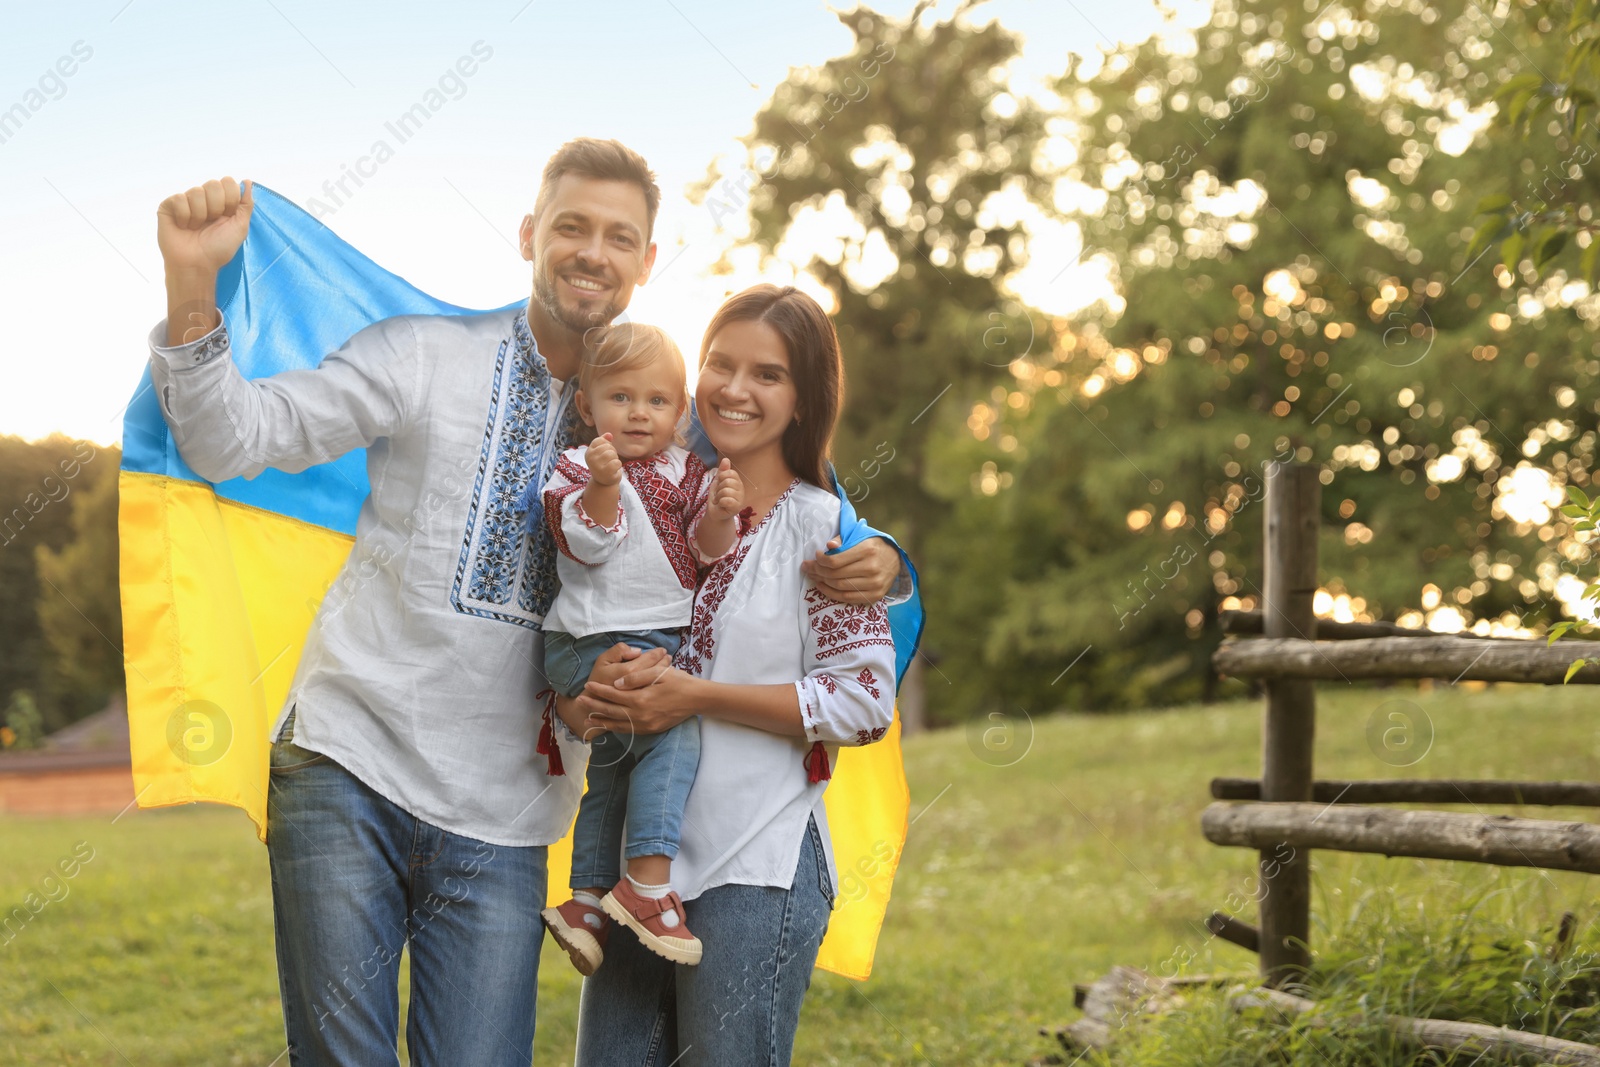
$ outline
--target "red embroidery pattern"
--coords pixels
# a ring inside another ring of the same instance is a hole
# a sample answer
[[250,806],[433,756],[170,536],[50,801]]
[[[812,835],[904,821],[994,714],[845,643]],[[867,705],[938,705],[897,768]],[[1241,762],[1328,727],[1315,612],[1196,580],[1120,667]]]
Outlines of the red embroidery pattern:
[[687,473],[682,484],[694,499],[688,510],[688,521],[686,525],[692,536],[709,506],[709,493],[710,483],[707,470],[697,457],[691,456],[700,473],[692,485]]
[[877,685],[877,680],[870,668],[863,668],[856,680],[874,698],[880,698],[881,693]]
[[825,674],[816,675],[816,682],[821,686],[830,694],[836,694],[838,689],[838,683],[831,675]]
[[625,474],[640,498],[670,563],[684,588],[694,590],[698,576],[698,563],[688,539],[688,514],[694,502],[683,485],[697,485],[705,469],[703,463],[691,453],[687,459],[685,473],[681,483],[676,485],[654,467],[658,464],[645,459],[628,461],[623,464]]
[[[706,471],[704,463],[690,452],[686,461],[684,476],[678,486],[656,468],[670,462],[664,451],[649,459],[630,460],[623,463],[624,474],[639,496],[670,564],[684,588],[694,589],[698,576],[698,564],[688,540],[688,514],[694,502],[691,492],[698,486]],[[555,471],[571,483],[544,493],[545,518],[559,550],[570,559],[587,566],[592,565],[574,555],[561,528],[561,507],[567,496],[586,487],[591,479],[589,470],[564,454],[557,460]]]
[[557,460],[555,470],[573,484],[584,486],[588,483],[590,476],[588,469],[563,453]]
[[742,523],[733,549],[712,564],[696,595],[688,634],[675,660],[675,665],[693,675],[701,677],[714,652],[716,615],[739,569],[750,550],[754,534],[760,530],[800,483],[797,478],[778,498],[760,522],[748,528]]
[[866,745],[880,740],[886,733],[887,729],[883,727],[872,728],[870,732],[866,730],[860,730],[857,732],[856,739],[859,745]]
[[715,616],[731,585],[732,581],[750,548],[749,544],[738,544],[732,551],[715,562],[711,567],[695,598],[688,635],[676,659],[676,665],[690,674],[701,676],[714,651],[715,641]]
[[892,636],[886,609],[881,602],[868,605],[843,604],[829,598],[813,587],[805,592],[810,624],[815,639],[818,659],[832,658],[852,649],[874,645],[893,645]]
[[[558,550],[569,559],[586,566],[595,566],[574,556],[561,524],[561,515],[563,503],[567,497],[584,489],[584,483],[566,485],[546,491],[543,496],[544,518]],[[584,476],[583,482],[587,483],[587,472],[582,472]],[[558,460],[557,469],[566,460]]]
[[623,522],[624,518],[620,510],[615,519],[609,523],[598,522],[586,513],[581,498],[575,506],[575,513],[587,529],[600,529],[610,533],[615,533],[623,529]]

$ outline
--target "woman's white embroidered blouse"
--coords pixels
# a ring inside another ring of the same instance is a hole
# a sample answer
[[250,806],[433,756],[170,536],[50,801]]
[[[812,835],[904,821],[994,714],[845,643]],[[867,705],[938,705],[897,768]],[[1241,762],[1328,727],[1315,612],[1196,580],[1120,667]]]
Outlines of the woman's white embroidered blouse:
[[[675,663],[689,673],[717,682],[736,684],[794,684],[807,736],[802,740],[703,716],[701,763],[685,809],[683,840],[673,871],[673,884],[687,900],[723,883],[791,887],[808,818],[814,816],[826,844],[829,832],[822,797],[838,746],[868,744],[883,737],[893,718],[895,654],[885,605],[853,606],[830,601],[812,588],[798,567],[837,534],[840,508],[836,495],[797,480],[759,524],[742,530],[732,550],[710,568],[696,596],[690,631]],[[832,871],[831,845],[825,851]]]

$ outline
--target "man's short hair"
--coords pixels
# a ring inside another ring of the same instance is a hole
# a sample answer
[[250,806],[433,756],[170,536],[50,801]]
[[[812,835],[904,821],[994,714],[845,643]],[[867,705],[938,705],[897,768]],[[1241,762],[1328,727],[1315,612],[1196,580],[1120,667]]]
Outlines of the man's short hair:
[[546,164],[533,212],[535,222],[540,218],[559,179],[566,174],[574,174],[591,179],[623,181],[638,185],[644,194],[647,211],[646,243],[651,240],[661,195],[655,176],[642,156],[615,139],[577,138],[562,145]]

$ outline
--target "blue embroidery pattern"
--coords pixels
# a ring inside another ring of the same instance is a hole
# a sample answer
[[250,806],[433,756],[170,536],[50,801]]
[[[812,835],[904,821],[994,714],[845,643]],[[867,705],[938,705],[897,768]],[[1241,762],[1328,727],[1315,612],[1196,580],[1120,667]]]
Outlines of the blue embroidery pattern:
[[574,435],[577,411],[569,404],[551,442],[543,440],[552,378],[536,347],[523,310],[518,312],[513,323],[513,338],[500,344],[482,453],[451,600],[457,611],[538,629],[558,590],[553,539],[545,523],[530,527],[526,520],[530,487],[535,494]]

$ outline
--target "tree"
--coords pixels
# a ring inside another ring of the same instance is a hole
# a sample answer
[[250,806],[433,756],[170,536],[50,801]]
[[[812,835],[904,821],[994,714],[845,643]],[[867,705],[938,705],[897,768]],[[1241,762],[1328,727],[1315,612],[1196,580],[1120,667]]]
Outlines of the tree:
[[0,436],[0,593],[0,690],[0,707],[10,706],[13,694],[22,689],[40,693],[47,654],[36,613],[40,588],[34,552],[41,545],[57,550],[73,537],[70,506],[64,503],[86,473],[108,467],[114,480],[117,453],[86,442],[55,436],[31,443],[12,436]]
[[[935,23],[922,3],[904,20],[892,20],[864,7],[838,14],[856,38],[848,54],[789,76],[755,117],[746,172],[708,181],[703,192],[713,213],[731,213],[748,198],[751,242],[767,258],[783,258],[831,292],[850,387],[834,450],[837,471],[845,490],[919,560],[925,560],[931,536],[948,521],[950,502],[929,490],[928,441],[959,427],[968,403],[1007,375],[1010,347],[1033,329],[1033,318],[1007,299],[1000,282],[1026,260],[1022,226],[986,208],[991,198],[1010,188],[1025,197],[1047,191],[1034,172],[1034,153],[1043,136],[1043,117],[1033,104],[1005,93],[1006,67],[1018,53],[1018,39],[997,24],[970,28],[966,2],[949,18]],[[923,648],[937,667],[930,684],[943,695],[949,672],[936,665],[971,641],[972,618],[959,612],[967,592],[940,574],[923,583],[929,622]],[[918,725],[918,663],[900,704],[908,727]],[[784,242],[811,239],[824,227],[832,238],[813,251],[791,252]]]
[[4,726],[0,730],[0,748],[30,749],[36,747],[44,736],[43,721],[32,693],[27,690],[17,690],[12,694],[4,716]]
[[58,548],[39,546],[36,563],[40,584],[37,611],[46,657],[42,674],[45,726],[53,731],[102,708],[113,694],[121,692],[124,684],[121,639],[120,591],[118,582],[117,477],[119,458],[116,449],[108,449],[98,466],[81,474],[71,494],[71,540]]
[[[1552,508],[1564,484],[1588,484],[1594,456],[1593,407],[1578,408],[1600,371],[1592,329],[1600,308],[1530,285],[1526,268],[1473,262],[1468,247],[1476,197],[1502,165],[1482,151],[1451,155],[1471,142],[1471,104],[1516,53],[1545,54],[1514,26],[1492,24],[1477,5],[1222,3],[1207,27],[1157,38],[1070,72],[1057,87],[1079,123],[1075,160],[1061,172],[1055,198],[1111,271],[1120,299],[1086,309],[1058,330],[1058,343],[1017,368],[1003,401],[973,406],[974,440],[948,442],[936,467],[976,473],[988,501],[966,500],[967,527],[1013,531],[990,555],[1004,560],[1002,608],[987,633],[983,672],[1003,700],[1035,705],[1168,702],[1207,695],[1217,608],[1258,602],[1261,465],[1277,456],[1326,466],[1322,572],[1334,592],[1347,588],[1357,614],[1410,620],[1442,605],[1474,618],[1535,627],[1561,614],[1553,594],[1573,546]],[[1093,649],[1058,685],[1063,666],[1092,645]]]
[[[814,71],[797,71],[760,113],[750,138],[751,240],[769,258],[786,253],[835,295],[854,391],[839,440],[841,474],[856,479],[925,565],[935,689],[947,715],[1167,703],[1219,693],[1209,666],[1222,608],[1259,606],[1263,464],[1288,459],[1326,468],[1322,575],[1336,609],[1355,616],[1536,630],[1561,616],[1583,549],[1557,510],[1564,487],[1591,484],[1600,299],[1520,257],[1505,265],[1471,247],[1480,194],[1505,180],[1505,145],[1482,133],[1490,93],[1522,67],[1559,70],[1562,47],[1520,14],[1496,22],[1476,3],[1314,4],[1220,0],[1205,27],[1180,27],[1089,62],[1075,57],[1055,86],[1058,110],[1010,92],[1004,70],[1017,41],[1001,28],[930,22],[921,8],[903,23],[864,10],[841,16],[857,35],[853,52]],[[1115,295],[1057,318],[1009,308],[1040,231],[1024,220],[1036,208],[1082,236],[1082,262],[1103,267]],[[895,452],[866,479],[853,462],[882,443]],[[1521,174],[1564,147],[1555,143],[1509,158]],[[814,240],[818,217],[838,220],[830,241]]]
[[1521,50],[1505,55],[1491,100],[1500,129],[1512,137],[1521,134],[1523,143],[1505,158],[1518,166],[1503,181],[1503,191],[1491,192],[1477,203],[1479,216],[1485,216],[1469,252],[1479,254],[1498,242],[1499,258],[1512,271],[1526,258],[1536,276],[1554,261],[1593,288],[1600,265],[1600,243],[1595,240],[1600,223],[1594,207],[1600,188],[1586,167],[1596,158],[1600,127],[1596,122],[1600,74],[1600,24],[1593,0],[1541,0],[1520,5],[1513,18],[1543,64]]

